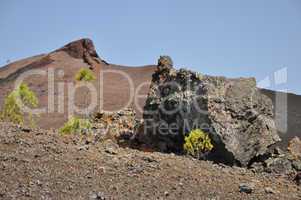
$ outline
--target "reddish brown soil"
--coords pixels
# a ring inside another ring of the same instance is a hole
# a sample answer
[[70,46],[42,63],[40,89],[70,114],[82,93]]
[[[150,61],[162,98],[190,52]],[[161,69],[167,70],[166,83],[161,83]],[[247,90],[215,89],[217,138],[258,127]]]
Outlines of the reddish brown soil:
[[[9,124],[0,123],[0,199],[103,199],[159,199],[193,199],[200,200],[215,199],[219,200],[226,199],[232,200],[237,199],[276,199],[284,199],[288,200],[301,198],[301,189],[291,179],[271,174],[257,174],[242,168],[233,168],[204,161],[200,161],[187,157],[170,154],[155,153],[148,153],[126,148],[121,148],[112,142],[106,141],[101,143],[84,145],[74,136],[62,137],[56,131],[32,130],[23,129]],[[239,186],[243,183],[253,184],[253,190],[251,194],[240,192]]]

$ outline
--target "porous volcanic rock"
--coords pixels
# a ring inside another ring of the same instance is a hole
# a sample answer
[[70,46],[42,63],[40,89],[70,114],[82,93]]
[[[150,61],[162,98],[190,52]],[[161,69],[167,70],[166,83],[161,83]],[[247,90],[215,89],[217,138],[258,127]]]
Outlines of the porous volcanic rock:
[[273,108],[272,101],[260,92],[256,87],[256,80],[253,78],[244,78],[230,79],[223,77],[209,76],[183,69],[177,70],[169,66],[167,67],[161,66],[163,62],[159,60],[157,70],[153,75],[149,93],[144,110],[144,125],[145,133],[141,140],[163,151],[182,152],[183,140],[185,135],[191,130],[195,128],[199,128],[209,133],[214,143],[215,147],[211,154],[212,159],[216,159],[233,164],[238,164],[244,166],[248,165],[251,159],[256,157],[265,153],[270,145],[280,141],[273,118]]
[[93,123],[93,128],[96,136],[96,140],[98,139],[102,140],[103,139],[110,139],[116,142],[121,143],[131,140],[131,138],[133,138],[137,128],[139,121],[137,120],[135,111],[131,108],[124,108],[124,109],[117,112],[107,112],[103,111],[94,113],[93,117],[92,118]]
[[301,141],[299,137],[294,137],[289,143],[288,148],[289,152],[297,159],[301,159]]
[[158,65],[157,65],[160,71],[169,70],[173,67],[173,62],[170,56],[160,56],[160,58],[158,60]]

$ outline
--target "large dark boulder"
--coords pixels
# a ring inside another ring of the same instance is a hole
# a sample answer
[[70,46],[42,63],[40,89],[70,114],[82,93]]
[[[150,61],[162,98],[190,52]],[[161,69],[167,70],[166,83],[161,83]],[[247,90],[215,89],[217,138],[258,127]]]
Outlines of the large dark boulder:
[[[184,69],[176,70],[169,65],[168,67],[161,66],[161,63],[167,63],[159,60],[157,70],[153,75],[152,82],[144,110],[144,123],[145,134],[139,139],[163,151],[181,152],[182,150],[184,136],[192,129],[199,128],[209,133],[213,141],[215,146],[214,150],[211,154],[212,158],[245,166],[254,158],[265,153],[270,145],[280,141],[273,118],[273,106],[271,100],[260,92],[256,87],[256,82],[254,78],[246,78],[230,79],[223,77],[219,77],[203,75]],[[164,60],[170,59],[164,56]]]

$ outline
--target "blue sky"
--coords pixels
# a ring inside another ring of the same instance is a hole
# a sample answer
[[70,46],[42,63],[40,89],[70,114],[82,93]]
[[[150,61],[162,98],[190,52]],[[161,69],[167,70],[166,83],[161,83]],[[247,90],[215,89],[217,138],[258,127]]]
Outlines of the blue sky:
[[[35,0],[1,0],[0,5],[0,66],[6,65],[7,60],[13,61],[23,58],[51,51],[73,40],[85,37],[91,38],[96,46],[98,53],[108,62],[133,66],[151,64],[155,63],[159,55],[170,55],[177,67],[184,67],[207,74],[234,77],[243,77],[254,76],[258,81],[265,80],[263,85],[271,89],[282,90],[286,89],[290,92],[301,94],[301,82],[299,77],[301,73],[301,0],[251,0],[247,1],[235,0],[220,1],[212,0],[153,0],[149,1],[141,0],[118,0],[103,1],[99,0],[79,1],[72,0],[68,1],[58,0],[45,1]],[[281,74],[285,66],[287,70],[287,83],[274,82],[274,73],[282,69]]]

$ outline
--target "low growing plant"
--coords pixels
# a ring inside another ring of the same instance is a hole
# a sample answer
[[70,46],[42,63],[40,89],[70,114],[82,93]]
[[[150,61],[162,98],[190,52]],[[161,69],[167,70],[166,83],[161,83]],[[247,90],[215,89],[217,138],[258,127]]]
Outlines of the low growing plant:
[[[82,68],[76,73],[75,78],[75,80],[80,82],[84,82],[86,83],[91,82],[96,79],[96,78],[91,70],[86,68]],[[88,100],[90,99],[86,98],[85,99],[85,106],[88,106]],[[86,117],[88,117],[89,113],[88,114],[88,109],[86,109]],[[89,91],[87,90],[85,95],[87,96],[89,95]]]
[[59,131],[61,135],[70,134],[81,134],[90,133],[92,129],[92,125],[90,121],[87,119],[81,119],[77,117],[72,117],[65,123],[63,127],[59,129]]
[[184,145],[183,147],[185,152],[190,155],[199,159],[201,156],[202,155],[206,153],[211,151],[213,149],[213,145],[211,142],[211,140],[208,134],[199,129],[195,129],[190,132],[188,136],[186,136],[184,140],[185,140]]
[[79,81],[83,81],[88,82],[92,81],[96,79],[92,71],[86,68],[82,68],[76,73],[75,77],[75,80]]
[[[18,124],[23,125],[25,118],[25,114],[22,109],[22,105],[28,106],[34,108],[36,108],[38,104],[38,100],[34,92],[30,90],[28,86],[26,84],[22,83],[14,90],[10,93],[8,95],[5,99],[3,109],[1,113],[1,120],[6,121],[12,122]],[[28,116],[29,114],[29,120],[32,126],[35,124],[32,115],[29,111]]]

